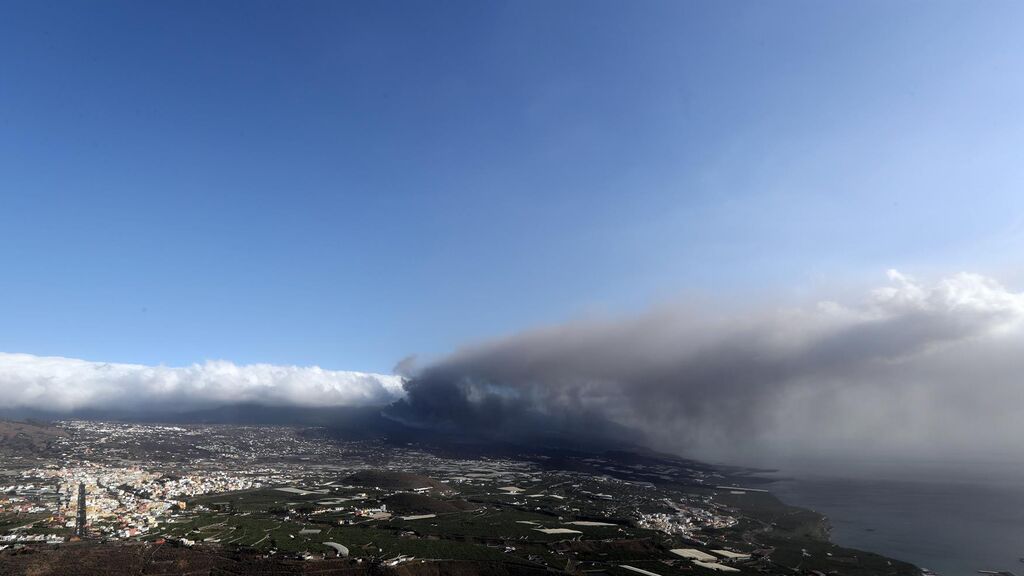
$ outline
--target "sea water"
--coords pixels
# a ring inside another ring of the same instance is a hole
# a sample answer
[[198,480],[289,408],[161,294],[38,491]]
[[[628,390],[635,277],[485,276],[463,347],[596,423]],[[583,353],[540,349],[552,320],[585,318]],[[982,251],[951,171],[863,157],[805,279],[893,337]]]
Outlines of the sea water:
[[771,491],[786,503],[813,509],[827,516],[832,526],[832,540],[839,545],[866,550],[907,561],[945,576],[975,576],[978,570],[1008,570],[1020,576],[1024,571],[1024,475],[995,468],[990,475],[973,468],[969,473],[926,467],[918,470],[902,469],[899,474],[851,475],[802,473],[780,474],[781,479],[772,485]]

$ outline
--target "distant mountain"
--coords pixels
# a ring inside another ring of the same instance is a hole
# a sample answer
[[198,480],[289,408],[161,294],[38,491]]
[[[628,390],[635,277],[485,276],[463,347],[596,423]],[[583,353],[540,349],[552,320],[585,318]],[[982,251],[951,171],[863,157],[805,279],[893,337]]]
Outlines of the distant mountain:
[[581,434],[579,425],[567,426],[556,419],[533,418],[529,425],[515,428],[498,427],[488,430],[411,424],[388,413],[389,407],[285,407],[246,403],[183,412],[156,408],[144,411],[105,410],[93,409],[62,413],[39,411],[0,411],[0,418],[30,419],[38,422],[76,419],[102,421],[173,424],[273,425],[307,427],[301,434],[313,437],[328,437],[344,440],[378,439],[396,445],[416,445],[435,452],[457,457],[514,457],[526,454],[597,453],[613,450],[632,452],[643,449],[643,444],[631,433],[604,423],[605,434]]
[[145,410],[86,409],[69,412],[57,412],[38,410],[12,410],[0,411],[0,418],[17,419],[29,419],[37,421],[86,420],[178,424],[288,425],[295,426],[337,426],[355,431],[365,429],[376,430],[390,422],[380,416],[380,407],[314,407],[270,406],[253,403],[242,403],[198,410],[182,411],[155,407]]

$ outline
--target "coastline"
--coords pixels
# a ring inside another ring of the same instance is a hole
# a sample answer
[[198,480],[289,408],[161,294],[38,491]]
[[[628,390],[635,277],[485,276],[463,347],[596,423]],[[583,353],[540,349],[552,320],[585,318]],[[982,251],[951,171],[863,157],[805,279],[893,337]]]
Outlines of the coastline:
[[1007,483],[998,484],[930,479],[923,481],[866,479],[802,475],[777,478],[772,487],[773,493],[788,504],[811,510],[828,519],[830,539],[842,546],[873,551],[883,555],[911,563],[941,576],[972,576],[983,570],[1019,572],[1024,540],[1019,526],[1024,526],[1024,486]]

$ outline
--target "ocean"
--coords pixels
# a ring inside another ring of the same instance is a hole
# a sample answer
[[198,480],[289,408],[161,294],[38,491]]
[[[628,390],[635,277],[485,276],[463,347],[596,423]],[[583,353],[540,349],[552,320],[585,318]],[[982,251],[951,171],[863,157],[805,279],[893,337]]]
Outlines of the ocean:
[[838,475],[780,474],[780,479],[769,488],[784,502],[812,509],[827,516],[832,524],[832,540],[840,545],[867,550],[910,562],[944,576],[976,576],[978,570],[1007,570],[1019,575],[1024,573],[1024,478],[1016,473],[1001,473],[986,476],[973,469],[941,474],[930,468],[917,471],[905,470],[895,478],[842,477]]

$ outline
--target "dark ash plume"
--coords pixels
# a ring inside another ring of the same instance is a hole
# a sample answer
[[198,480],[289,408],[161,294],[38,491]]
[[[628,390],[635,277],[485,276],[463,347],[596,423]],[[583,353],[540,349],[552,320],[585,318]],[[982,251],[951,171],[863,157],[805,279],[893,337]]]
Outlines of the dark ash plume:
[[997,455],[1022,454],[1016,439],[1024,433],[1024,391],[1018,376],[1024,366],[1024,342],[1020,328],[1024,313],[1024,295],[1010,292],[989,278],[962,273],[927,287],[892,271],[889,286],[873,291],[865,302],[853,306],[829,303],[789,310],[771,310],[725,318],[692,307],[666,307],[626,320],[572,322],[469,347],[425,368],[406,383],[406,396],[386,412],[408,424],[480,434],[515,435],[541,430],[592,438],[620,435],[627,430],[654,447],[706,458],[756,460],[759,455],[906,456],[966,456],[981,446]]

